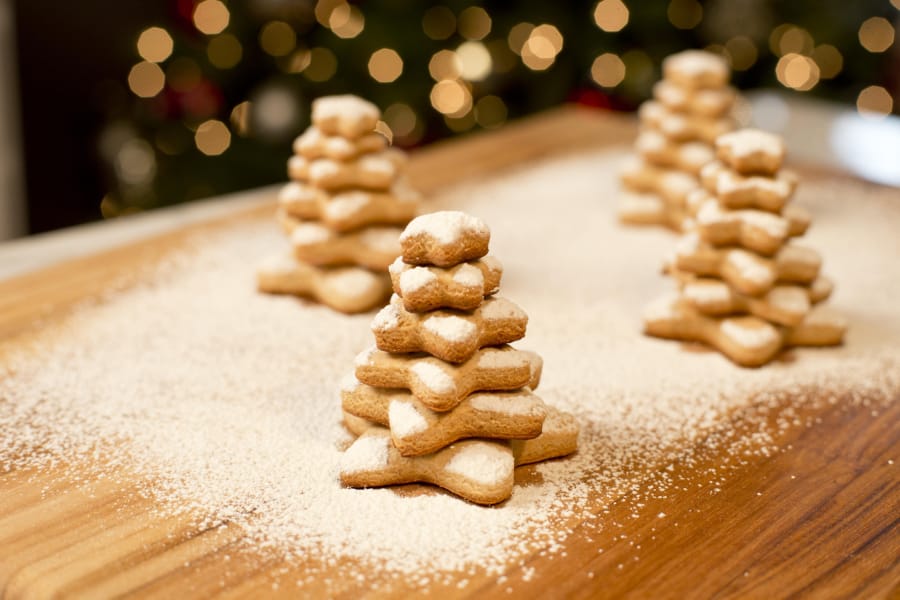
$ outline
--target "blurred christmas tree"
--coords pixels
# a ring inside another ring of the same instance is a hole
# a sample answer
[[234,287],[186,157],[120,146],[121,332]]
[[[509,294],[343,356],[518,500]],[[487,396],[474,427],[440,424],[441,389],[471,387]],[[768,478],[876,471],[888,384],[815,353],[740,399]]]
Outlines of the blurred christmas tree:
[[282,180],[292,138],[307,125],[309,100],[323,94],[354,92],[379,104],[396,144],[407,147],[475,129],[498,127],[508,120],[567,101],[617,109],[631,109],[648,95],[663,56],[688,47],[710,48],[730,58],[739,87],[776,86],[820,95],[884,113],[900,107],[898,44],[894,41],[900,0],[868,0],[850,3],[840,0],[721,0],[706,2],[679,0],[640,2],[635,0],[486,2],[446,1],[440,4],[398,0],[351,4],[342,0],[260,0],[248,4],[217,0],[175,0],[169,22],[149,24],[134,41],[139,60],[126,76],[132,100],[112,113],[100,139],[100,154],[105,162],[109,191],[100,208],[106,217]]

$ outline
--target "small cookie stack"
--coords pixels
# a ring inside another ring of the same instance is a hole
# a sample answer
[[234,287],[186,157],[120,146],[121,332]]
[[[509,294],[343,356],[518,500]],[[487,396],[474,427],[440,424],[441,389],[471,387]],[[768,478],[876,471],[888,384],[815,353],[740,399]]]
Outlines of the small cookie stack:
[[410,188],[402,174],[406,156],[401,151],[387,148],[387,140],[374,130],[381,114],[376,106],[355,95],[321,97],[312,103],[312,125],[294,141],[294,155],[288,161],[289,182],[279,193],[278,220],[290,237],[292,254],[270,258],[258,271],[258,287],[262,292],[291,294],[310,297],[342,312],[353,313],[369,310],[382,303],[390,292],[390,282],[385,270],[399,254],[399,227],[409,222],[418,211],[419,195]]
[[641,128],[636,144],[637,156],[627,163],[621,174],[622,183],[630,192],[625,195],[619,211],[620,220],[624,223],[662,225],[681,232],[686,218],[685,205],[687,194],[697,186],[700,169],[714,157],[712,144],[718,136],[734,129],[734,122],[729,116],[736,97],[735,89],[728,85],[730,70],[723,57],[704,51],[688,50],[667,57],[663,62],[663,79],[655,84],[653,91],[654,99],[644,103],[639,110]]
[[357,356],[355,374],[342,385],[342,405],[346,427],[359,436],[342,457],[340,480],[349,487],[371,487],[417,482],[434,484],[477,504],[497,504],[512,494],[515,466],[566,455],[576,450],[578,427],[573,417],[545,405],[532,391],[539,384],[542,362],[539,356],[507,345],[524,337],[528,316],[513,302],[496,296],[503,271],[499,261],[487,255],[490,233],[483,221],[460,212],[448,211],[424,215],[410,222],[400,239],[403,254],[389,268],[395,294],[371,324],[377,345]]
[[793,244],[790,239],[805,234],[811,219],[804,209],[788,204],[796,185],[796,176],[780,169],[786,151],[780,137],[758,130],[746,129],[719,136],[715,145],[718,159],[703,167],[701,174],[703,188],[690,192],[686,205],[693,216],[691,230],[680,239],[666,269],[679,283],[679,293],[662,298],[647,309],[644,319],[645,333],[658,337],[703,342],[714,347],[740,366],[756,367],[771,361],[782,348],[793,346],[820,346],[841,344],[847,326],[844,319],[815,306],[829,296],[834,285],[820,273],[821,257],[813,250]]

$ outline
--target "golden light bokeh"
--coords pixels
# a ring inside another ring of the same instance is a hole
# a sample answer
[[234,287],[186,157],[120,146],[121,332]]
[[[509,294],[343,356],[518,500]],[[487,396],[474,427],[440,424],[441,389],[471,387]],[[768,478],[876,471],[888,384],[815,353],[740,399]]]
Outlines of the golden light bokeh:
[[249,131],[251,104],[249,101],[243,101],[235,106],[230,113],[230,122],[232,127],[238,135],[243,137],[248,135]]
[[207,56],[211,64],[220,69],[228,69],[233,67],[239,63],[243,54],[243,49],[239,40],[233,35],[229,33],[223,33],[211,39],[207,48]]
[[516,55],[520,55],[523,47],[530,36],[534,27],[533,23],[525,22],[521,22],[512,27],[507,37],[508,46]]
[[899,10],[900,10],[900,0],[890,0],[892,5]]
[[478,41],[468,41],[460,45],[455,52],[460,68],[460,76],[469,81],[479,81],[483,80],[490,74],[492,67],[492,59],[490,54],[485,45]]
[[429,62],[429,73],[435,81],[440,81],[446,79],[456,79],[460,77],[462,68],[461,62],[455,52],[448,50],[440,50],[433,55]]
[[626,73],[626,65],[618,55],[611,53],[605,53],[596,57],[592,64],[591,71],[591,78],[599,85],[605,87],[614,87],[620,84],[624,80]]
[[399,78],[403,71],[403,61],[399,54],[394,50],[389,48],[382,48],[373,52],[368,62],[368,70],[371,77],[381,83],[389,83],[394,81]]
[[734,70],[741,71],[749,69],[758,60],[758,51],[754,42],[747,36],[740,35],[729,39],[725,44],[724,48]]
[[231,144],[231,134],[228,128],[222,121],[211,119],[199,125],[195,133],[195,144],[199,151],[208,156],[218,156],[225,152]]
[[475,122],[474,111],[470,111],[457,117],[446,115],[444,117],[444,121],[448,128],[457,133],[461,133],[470,129],[475,126],[476,120]]
[[208,35],[213,35],[221,33],[228,25],[230,20],[230,14],[225,4],[218,0],[204,0],[196,5],[193,14],[193,21],[196,28],[201,32]]
[[288,24],[282,21],[270,21],[264,25],[260,31],[259,38],[259,42],[262,49],[268,54],[272,56],[279,57],[288,55],[296,47],[296,34],[293,28]]
[[144,61],[133,66],[130,71],[128,77],[128,85],[131,91],[136,95],[143,98],[148,98],[156,96],[163,90],[165,83],[165,75],[160,67],[155,63]]
[[195,61],[186,57],[179,57],[171,62],[166,69],[166,79],[170,87],[176,91],[181,92],[186,92],[191,90],[199,84],[202,78],[202,71]]
[[335,7],[330,14],[328,21],[328,25],[335,35],[343,39],[351,39],[356,37],[364,30],[365,20],[363,13],[358,7],[343,3]]
[[532,29],[521,50],[522,63],[530,69],[536,71],[545,70],[553,64],[558,53],[562,50],[564,38],[555,26],[548,24],[542,24]]
[[480,40],[486,37],[490,33],[492,25],[492,21],[488,13],[482,8],[478,6],[470,6],[460,13],[457,21],[457,25],[460,35],[469,40]]
[[893,25],[886,19],[882,17],[871,17],[862,23],[859,29],[858,34],[860,44],[868,51],[874,53],[880,53],[885,51],[894,43],[895,35],[895,31]]
[[139,37],[137,43],[138,54],[146,61],[156,63],[164,61],[172,54],[174,46],[173,40],[169,33],[164,29],[159,27],[150,27],[142,32]]
[[470,111],[472,107],[472,98],[471,93],[466,85],[456,80],[443,80],[436,83],[433,87],[430,94],[430,100],[432,105],[438,112],[451,117],[459,117],[464,115]]
[[837,48],[828,44],[823,44],[816,47],[813,51],[811,56],[819,67],[820,71],[820,75],[822,79],[830,79],[838,75],[841,71],[843,67],[843,56]]
[[422,20],[422,28],[427,37],[434,40],[445,40],[455,33],[457,25],[455,15],[452,10],[445,6],[439,5],[428,9],[424,14]]
[[703,18],[703,6],[696,0],[671,0],[667,9],[667,16],[671,24],[679,29],[689,30],[699,25]]
[[789,53],[780,58],[776,66],[776,77],[781,84],[789,88],[799,91],[808,91],[817,85],[820,79],[820,71],[818,66],[812,58],[795,53]]
[[320,82],[326,81],[333,77],[337,69],[337,59],[333,52],[329,49],[324,47],[317,47],[309,50],[309,63],[303,71],[303,75],[311,81]]
[[596,6],[593,15],[596,25],[602,30],[608,32],[617,32],[623,29],[627,24],[629,20],[629,11],[626,5],[620,0],[601,0]]
[[475,103],[474,110],[475,121],[482,127],[488,129],[500,127],[506,121],[508,113],[507,107],[501,98],[495,95],[488,95],[481,98]]
[[407,104],[399,102],[391,105],[386,108],[383,114],[383,118],[394,134],[400,138],[404,138],[412,134],[416,127],[418,119],[416,114],[412,108]]
[[814,46],[814,41],[811,35],[806,29],[795,26],[789,26],[783,32],[778,41],[778,50],[777,54],[784,55],[792,53],[799,54],[809,54],[812,50]]
[[860,92],[857,99],[857,110],[862,114],[866,116],[879,118],[890,114],[893,109],[893,99],[890,94],[884,87],[873,85],[867,87]]
[[331,24],[331,17],[334,11],[340,7],[347,4],[345,0],[318,0],[315,2],[314,15],[317,22],[324,27],[330,28]]
[[305,48],[298,48],[289,56],[282,69],[289,73],[300,73],[308,67],[311,62],[311,52]]
[[153,148],[146,140],[139,138],[131,138],[123,144],[116,156],[115,167],[118,177],[124,182],[130,185],[146,185],[152,180],[156,172],[156,160]]

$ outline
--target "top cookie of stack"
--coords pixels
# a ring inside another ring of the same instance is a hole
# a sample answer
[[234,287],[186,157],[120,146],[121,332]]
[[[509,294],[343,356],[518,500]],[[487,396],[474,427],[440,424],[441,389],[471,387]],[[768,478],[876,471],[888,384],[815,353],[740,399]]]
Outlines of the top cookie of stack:
[[388,148],[386,139],[374,130],[381,114],[376,106],[355,95],[321,97],[312,103],[312,125],[294,141],[294,154],[288,161],[288,172],[292,181],[280,191],[278,219],[291,238],[293,260],[281,258],[263,266],[259,274],[260,288],[264,291],[313,296],[330,306],[346,312],[366,311],[383,302],[389,290],[386,269],[400,252],[398,239],[402,226],[416,215],[420,196],[408,185],[403,174],[406,159],[402,151]]
[[623,185],[636,193],[626,196],[620,211],[621,221],[637,224],[662,224],[680,232],[686,215],[684,209],[687,194],[698,185],[697,178],[702,167],[714,158],[713,143],[718,136],[732,130],[735,125],[729,114],[736,98],[736,91],[728,85],[730,70],[723,57],[704,51],[689,50],[667,57],[663,62],[663,79],[653,87],[654,99],[644,103],[639,110],[641,128],[636,144],[639,157],[627,164],[622,173]]

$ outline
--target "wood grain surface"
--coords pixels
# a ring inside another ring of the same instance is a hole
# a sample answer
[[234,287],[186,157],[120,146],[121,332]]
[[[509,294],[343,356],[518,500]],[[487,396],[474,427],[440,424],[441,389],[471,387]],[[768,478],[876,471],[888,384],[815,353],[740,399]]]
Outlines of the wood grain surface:
[[[776,442],[784,451],[739,462],[697,443],[694,463],[676,466],[674,490],[664,499],[648,500],[641,517],[632,518],[627,497],[608,507],[601,519],[620,525],[599,531],[578,525],[565,543],[565,557],[551,561],[536,554],[513,568],[502,585],[494,577],[470,576],[467,587],[434,588],[434,597],[698,598],[899,597],[900,581],[900,401],[881,409],[838,403],[807,409],[799,418],[810,425],[787,429]],[[326,588],[325,575],[299,589],[285,583],[299,580],[316,557],[288,563],[240,549],[241,529],[230,525],[197,531],[189,517],[159,519],[152,516],[152,501],[140,496],[141,483],[126,471],[102,481],[72,482],[78,464],[40,471],[14,471],[0,476],[0,589],[4,598],[210,597],[270,597],[323,596],[326,590],[346,599],[378,595],[361,582],[340,579],[340,563]],[[27,343],[30,332],[64,318],[75,304],[133,280],[142,267],[164,257],[192,234],[253,219],[272,217],[269,205],[0,283],[0,350]],[[543,156],[590,147],[631,142],[634,122],[608,114],[565,108],[492,132],[419,150],[411,159],[410,174],[416,187],[428,193],[461,179],[478,177]],[[403,598],[416,589],[400,582],[390,595]],[[516,481],[527,481],[534,472],[523,468]],[[739,415],[727,426],[741,428]],[[534,576],[523,579],[522,572],[534,568]],[[663,466],[645,464],[648,473]]]

